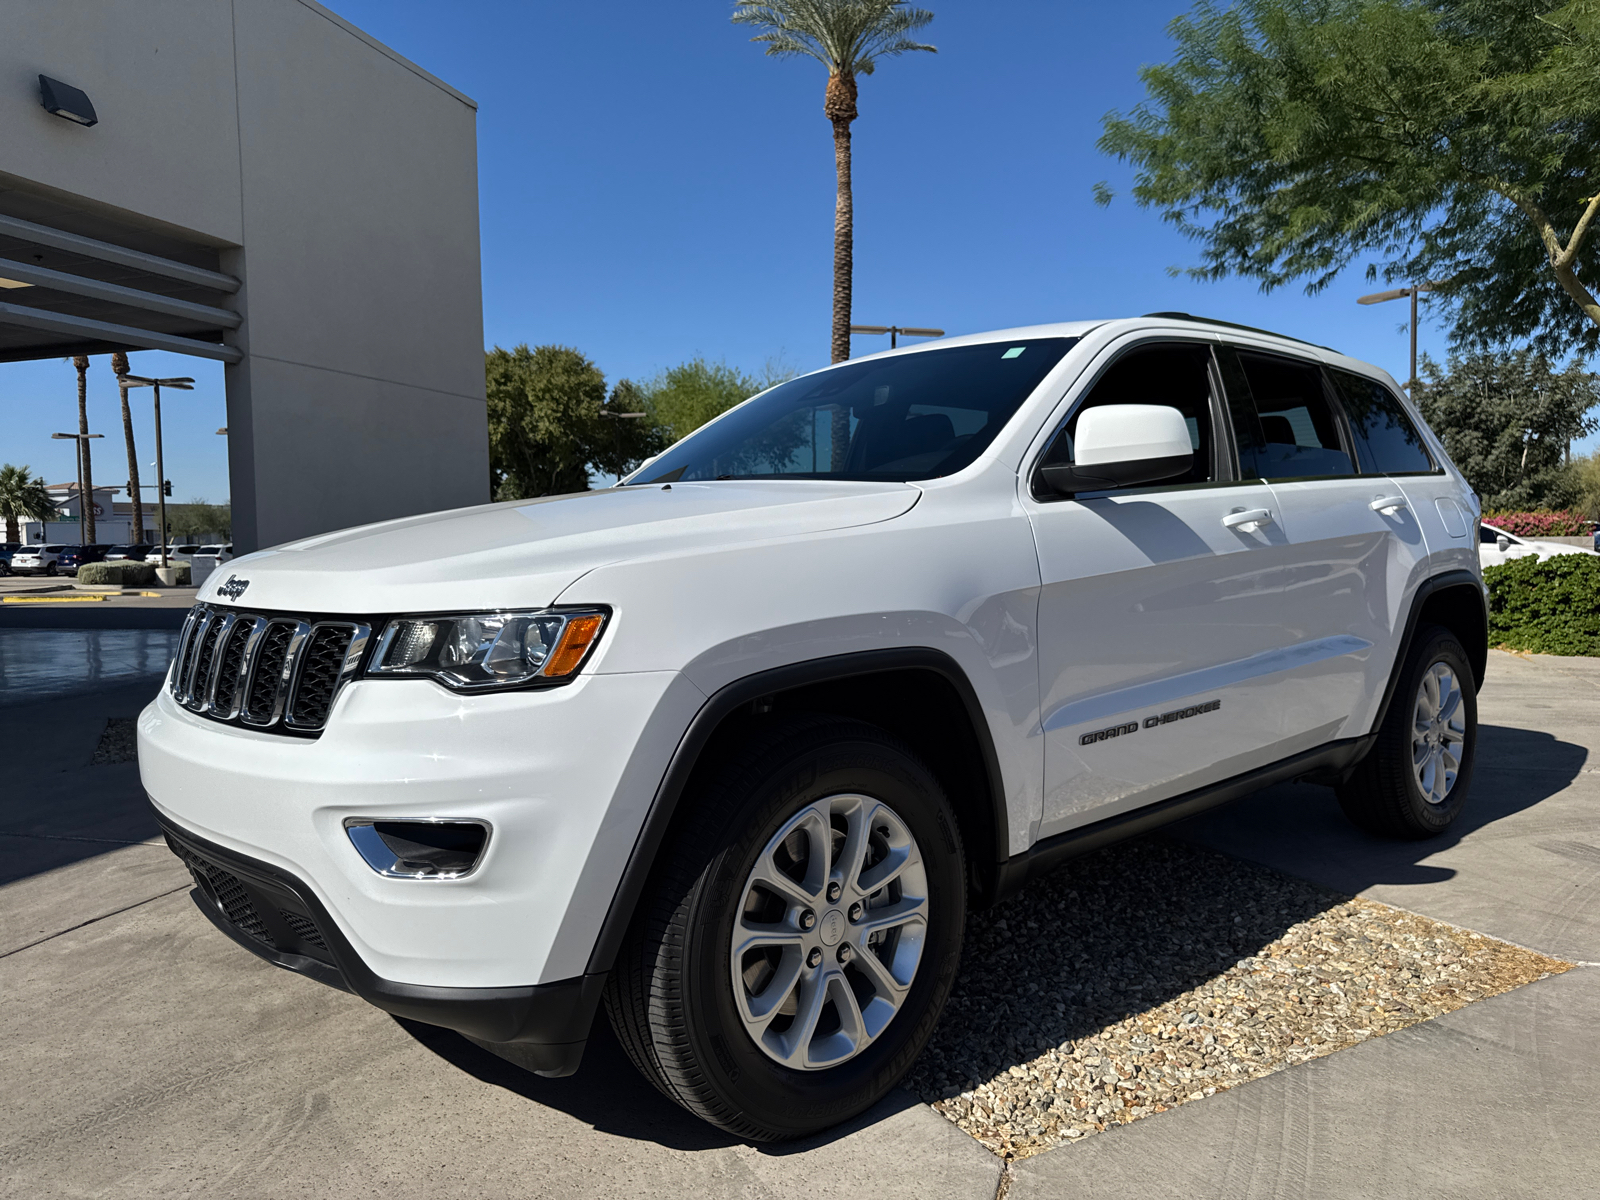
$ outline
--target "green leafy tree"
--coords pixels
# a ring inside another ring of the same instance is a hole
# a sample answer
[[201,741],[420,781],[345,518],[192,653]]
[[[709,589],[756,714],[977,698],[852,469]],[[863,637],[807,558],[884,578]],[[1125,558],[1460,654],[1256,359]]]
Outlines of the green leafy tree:
[[0,515],[5,521],[5,540],[11,542],[21,541],[20,522],[29,520],[46,521],[56,516],[57,508],[47,492],[43,477],[32,475],[31,468],[25,465],[19,467],[8,463],[0,467]]
[[644,404],[663,431],[669,443],[679,440],[722,413],[749,398],[793,376],[793,372],[774,361],[768,363],[759,375],[750,375],[724,363],[710,363],[703,357],[698,357],[665,370],[642,386]]
[[833,129],[837,185],[835,224],[833,310],[830,342],[833,363],[849,359],[853,266],[852,122],[858,117],[858,76],[874,74],[878,60],[914,51],[935,52],[935,47],[914,41],[908,35],[927,26],[934,18],[930,11],[908,6],[904,0],[736,0],[733,22],[763,29],[752,41],[765,44],[767,55],[782,57],[809,56],[828,68],[823,110]]
[[1591,521],[1600,521],[1600,452],[1575,459],[1571,465],[1569,486],[1574,506]]
[[1425,355],[1417,399],[1425,419],[1444,441],[1447,451],[1479,495],[1486,510],[1556,509],[1572,501],[1572,474],[1563,461],[1570,442],[1600,428],[1591,411],[1600,401],[1600,379],[1575,362],[1558,373],[1545,356],[1529,349],[1451,357],[1445,369]]
[[[1584,280],[1597,265],[1591,229],[1600,204],[1600,8],[1585,2],[1555,10],[1536,0],[1243,0],[1224,6],[1204,0],[1170,27],[1177,49],[1171,62],[1142,70],[1148,99],[1129,114],[1108,114],[1100,147],[1137,168],[1132,196],[1202,244],[1202,264],[1189,273],[1207,280],[1234,274],[1259,280],[1265,291],[1298,279],[1313,293],[1362,258],[1369,280],[1435,281],[1459,347],[1532,341],[1548,353],[1600,346],[1600,304]],[[1106,203],[1111,191],[1101,183],[1096,197]]]
[[573,348],[557,346],[528,347],[525,343],[509,351],[497,347],[486,355],[491,490],[497,500],[588,491],[592,469],[620,476],[662,447],[662,433],[648,415],[634,419],[621,414],[646,413],[642,391],[624,379],[607,398],[605,377],[592,361]]

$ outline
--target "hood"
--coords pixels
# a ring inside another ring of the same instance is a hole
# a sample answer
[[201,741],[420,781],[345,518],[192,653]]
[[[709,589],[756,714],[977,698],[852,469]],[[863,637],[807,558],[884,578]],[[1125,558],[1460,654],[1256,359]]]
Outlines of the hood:
[[197,598],[260,609],[349,614],[443,611],[454,608],[537,607],[550,604],[578,578],[599,566],[644,557],[660,557],[823,532],[889,520],[910,510],[922,493],[905,483],[732,480],[662,486],[642,485],[477,507],[401,519],[317,536],[234,559],[211,572]]

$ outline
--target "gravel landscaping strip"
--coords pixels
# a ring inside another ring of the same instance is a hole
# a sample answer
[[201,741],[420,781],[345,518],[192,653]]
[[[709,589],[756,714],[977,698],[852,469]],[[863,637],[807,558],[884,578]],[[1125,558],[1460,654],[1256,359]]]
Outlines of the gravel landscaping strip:
[[136,761],[136,718],[109,718],[89,765],[106,765],[132,761]]
[[1178,842],[1152,838],[1121,844],[1077,861],[1007,903],[971,918],[960,974],[939,1029],[904,1084],[936,1110],[1006,1160],[1024,1158],[1436,1016],[1571,967],[1569,963],[1371,901],[1347,898],[1275,872]]

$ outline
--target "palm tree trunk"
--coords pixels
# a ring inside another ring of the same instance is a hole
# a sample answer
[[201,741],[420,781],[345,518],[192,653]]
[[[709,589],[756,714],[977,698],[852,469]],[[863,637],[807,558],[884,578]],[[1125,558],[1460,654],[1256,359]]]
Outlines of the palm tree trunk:
[[835,229],[831,361],[836,363],[849,359],[853,266],[853,206],[851,124],[857,116],[857,86],[853,75],[832,74],[829,78],[825,95],[825,114],[833,125],[837,186]]
[[119,351],[112,355],[112,368],[118,379],[121,403],[121,409],[128,462],[128,484],[130,495],[130,511],[129,544],[144,544],[142,497],[135,440],[129,401],[129,390],[122,378],[130,371],[126,355]]
[[[830,74],[825,95],[825,114],[833,125],[837,186],[835,228],[831,362],[838,363],[849,359],[853,274],[853,202],[851,124],[857,116],[857,86],[853,75]],[[849,410],[842,405],[833,409],[831,424],[831,471],[839,472],[845,469],[850,443]]]
[[[81,457],[80,480],[80,536],[85,545],[94,543],[96,539],[93,496],[92,468],[89,442],[86,437],[79,436],[78,444]],[[86,401],[87,393],[87,371],[89,364],[88,356],[78,355],[73,359],[78,375],[78,393],[79,435],[85,435],[89,432]]]

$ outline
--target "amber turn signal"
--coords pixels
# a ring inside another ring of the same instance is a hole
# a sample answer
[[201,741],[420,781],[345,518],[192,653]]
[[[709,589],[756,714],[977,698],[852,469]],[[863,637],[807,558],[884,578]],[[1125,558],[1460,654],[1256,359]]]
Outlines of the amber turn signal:
[[600,615],[585,615],[569,619],[553,652],[550,656],[542,673],[547,677],[563,677],[575,671],[598,635],[605,618]]

